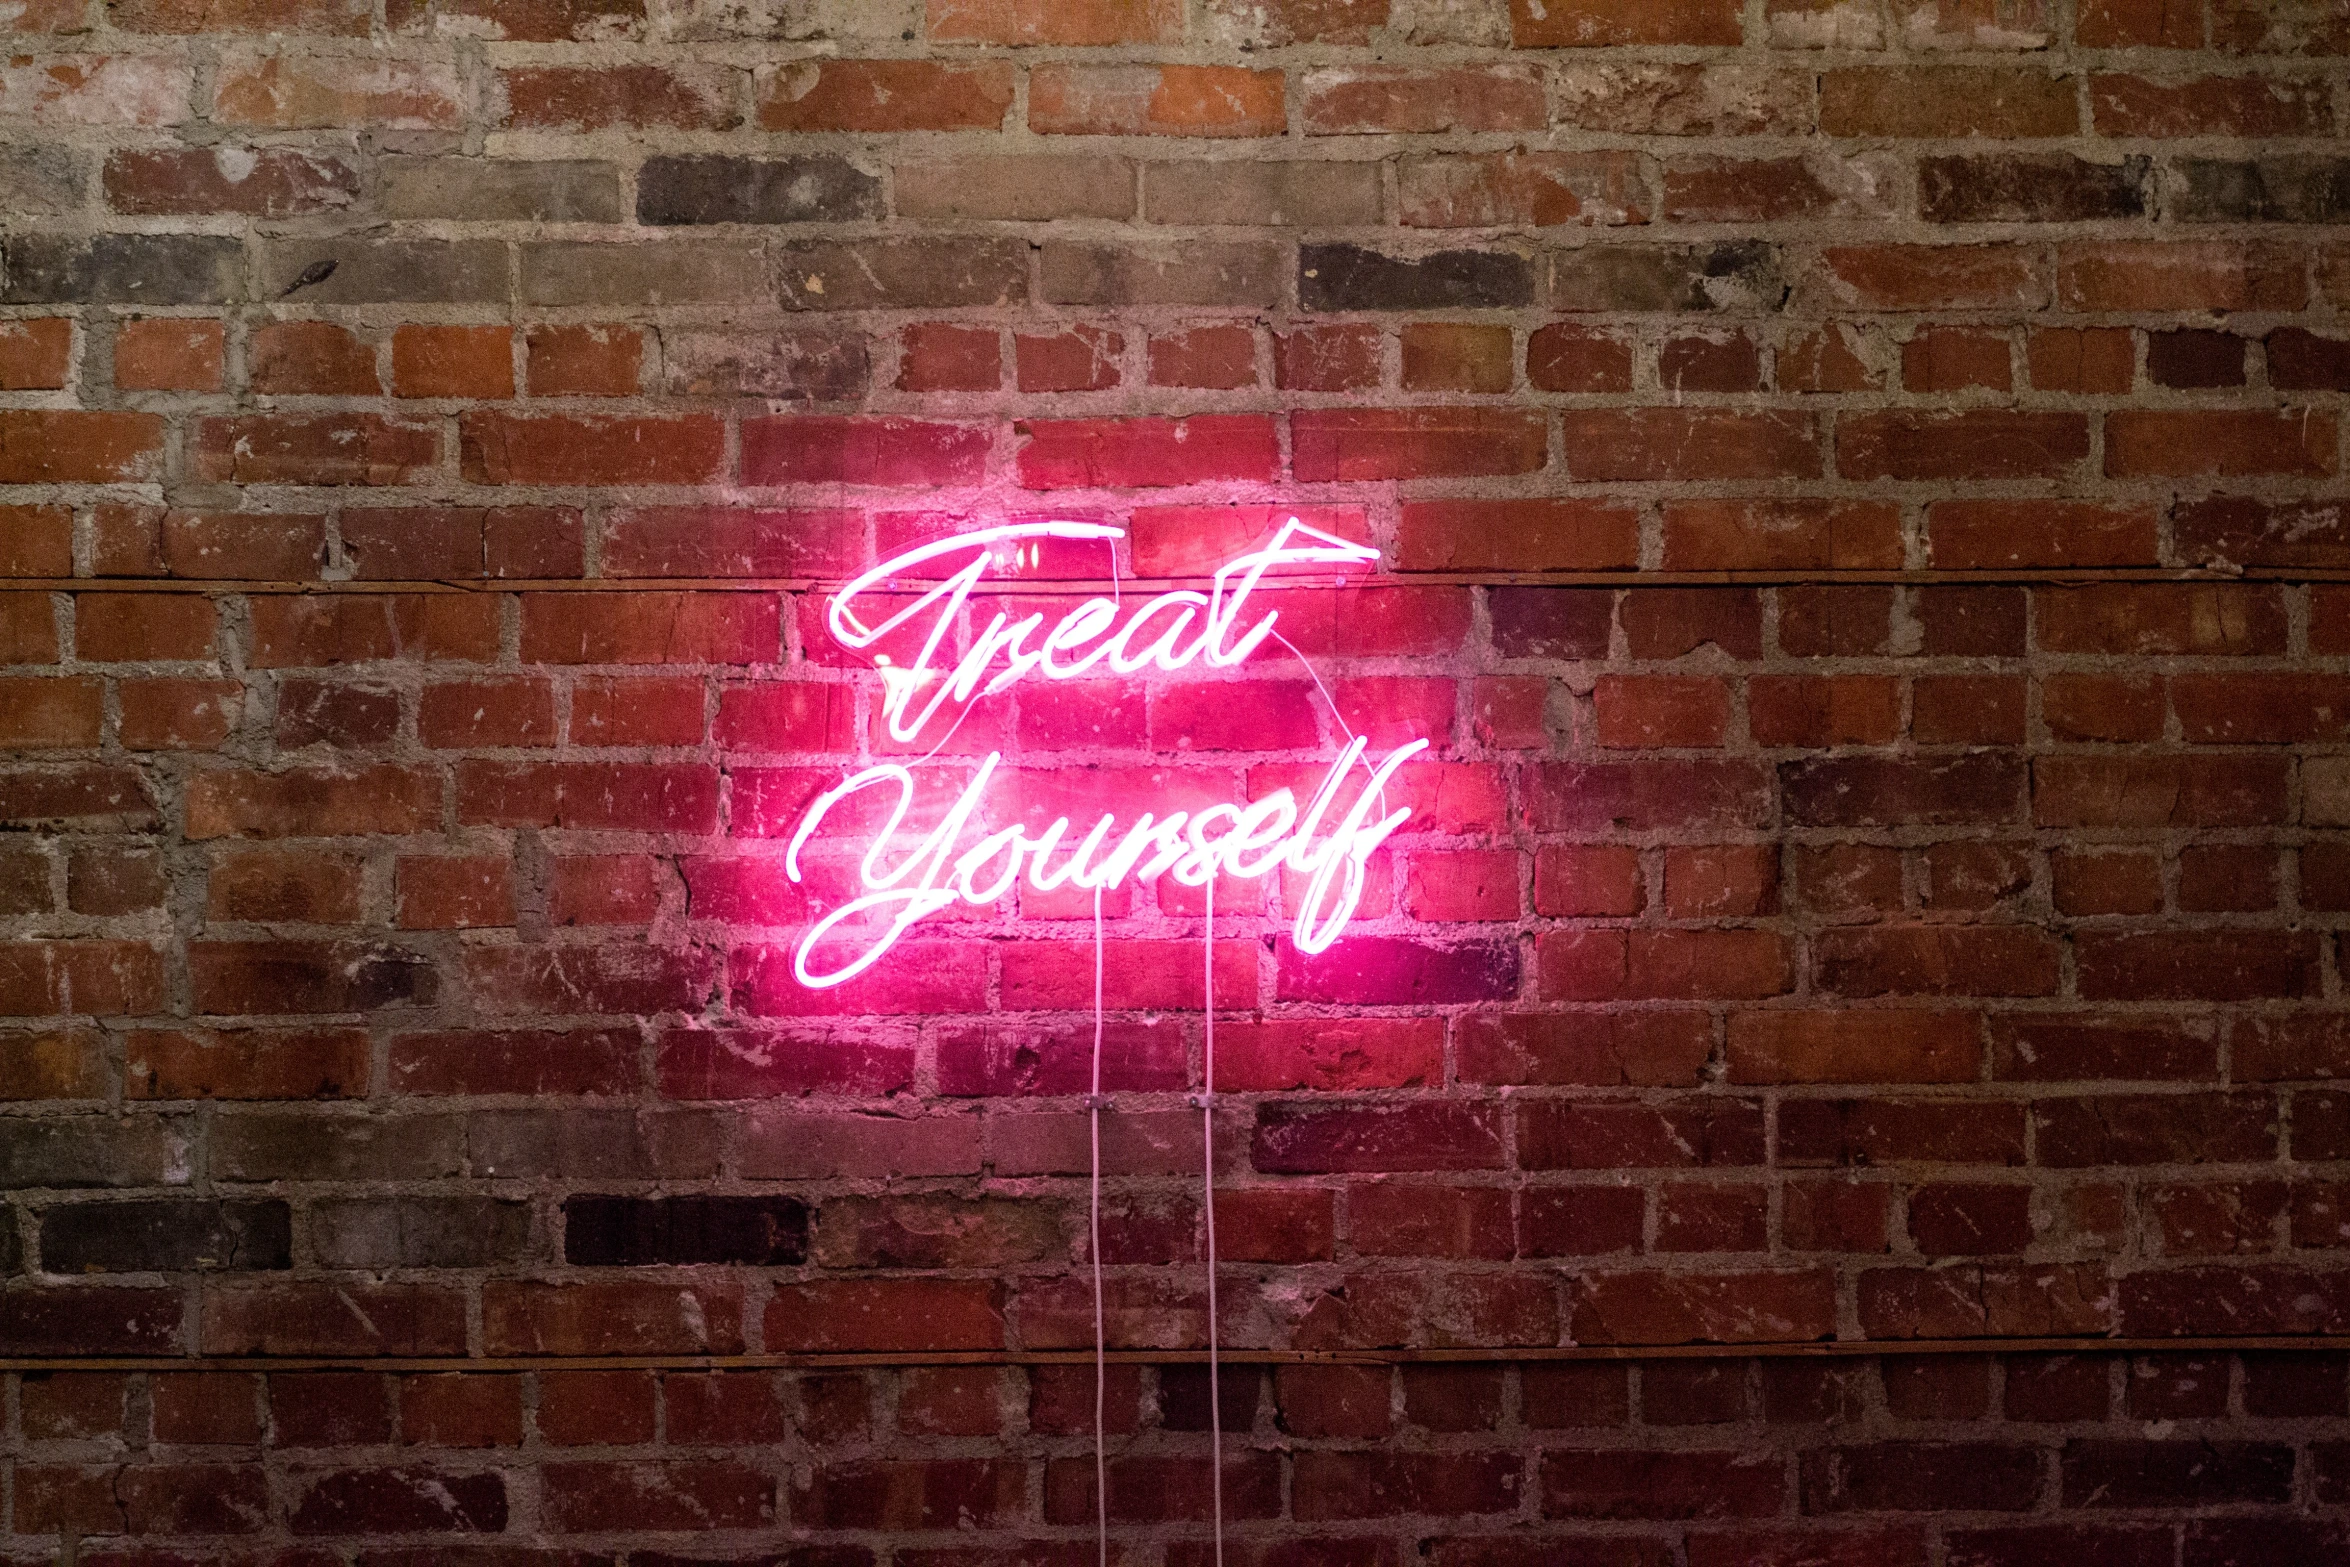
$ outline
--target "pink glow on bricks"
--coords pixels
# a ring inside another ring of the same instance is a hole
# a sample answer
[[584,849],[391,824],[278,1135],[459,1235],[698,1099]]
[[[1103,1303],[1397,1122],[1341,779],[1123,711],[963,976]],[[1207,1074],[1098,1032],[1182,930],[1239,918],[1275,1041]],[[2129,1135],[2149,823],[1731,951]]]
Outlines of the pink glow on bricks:
[[[955,852],[979,822],[1002,756],[989,750],[932,828],[909,844],[900,836],[922,786],[914,766],[885,762],[855,773],[814,799],[791,838],[784,868],[794,882],[803,880],[801,853],[840,803],[868,789],[895,787],[895,800],[856,863],[864,892],[812,923],[794,953],[794,977],[809,988],[830,988],[865,972],[916,924],[959,903],[979,908],[995,903],[1024,881],[1040,894],[1068,887],[1097,892],[1168,874],[1194,888],[1220,875],[1254,881],[1286,870],[1306,878],[1292,933],[1300,950],[1319,953],[1337,938],[1362,898],[1370,854],[1411,815],[1409,807],[1384,810],[1384,788],[1400,767],[1430,744],[1411,739],[1370,763],[1363,739],[1353,738],[1301,808],[1295,792],[1283,787],[1245,804],[1221,802],[1165,815],[1139,810],[1120,835],[1120,813],[1103,811],[1057,864],[1049,863],[1074,830],[1066,814],[1033,833],[1025,825],[1002,828]],[[893,739],[912,744],[950,701],[960,705],[1003,692],[1030,675],[1073,680],[1104,663],[1116,673],[1237,665],[1277,635],[1274,609],[1234,636],[1251,594],[1268,570],[1375,562],[1376,550],[1319,532],[1291,516],[1268,544],[1219,566],[1207,593],[1183,589],[1157,594],[1128,612],[1121,598],[1087,598],[1044,630],[1046,615],[996,613],[950,672],[932,666],[966,601],[991,567],[1035,559],[1047,540],[1098,540],[1110,547],[1125,531],[1109,525],[1057,520],[1002,525],[927,543],[887,560],[843,587],[828,603],[827,626],[843,647],[862,653],[902,627],[924,632],[919,650],[905,666],[874,655],[887,689],[882,709]],[[956,562],[942,580],[874,625],[860,617],[860,598],[942,560]],[[1334,816],[1345,779],[1359,762],[1369,770],[1369,784]],[[829,945],[847,946],[847,959],[823,967],[817,953]]]

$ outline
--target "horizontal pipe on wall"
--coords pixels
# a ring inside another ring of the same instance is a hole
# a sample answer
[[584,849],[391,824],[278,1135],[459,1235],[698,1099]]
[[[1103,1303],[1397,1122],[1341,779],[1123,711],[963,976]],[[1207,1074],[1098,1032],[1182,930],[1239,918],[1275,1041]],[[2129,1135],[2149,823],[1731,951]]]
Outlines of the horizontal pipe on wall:
[[[1630,1346],[1442,1347],[1327,1350],[1223,1349],[1214,1357],[1223,1364],[1316,1365],[1510,1364],[1728,1359],[1848,1359],[1960,1355],[2248,1353],[2350,1350],[2350,1334],[2150,1338],[2024,1338]],[[0,1357],[0,1373],[87,1372],[295,1372],[343,1370],[395,1373],[510,1373],[540,1370],[843,1370],[943,1366],[1055,1366],[1095,1364],[1093,1350],[963,1350],[714,1355],[430,1357],[365,1356]],[[1206,1349],[1109,1349],[1108,1364],[1206,1364],[1210,1357]]]

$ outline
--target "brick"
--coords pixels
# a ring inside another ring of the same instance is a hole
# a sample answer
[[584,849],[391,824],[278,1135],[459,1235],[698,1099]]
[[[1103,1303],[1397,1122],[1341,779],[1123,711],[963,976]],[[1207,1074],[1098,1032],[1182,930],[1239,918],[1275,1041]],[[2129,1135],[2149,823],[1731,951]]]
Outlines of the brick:
[[438,432],[431,426],[369,414],[339,413],[305,416],[278,414],[203,419],[195,432],[193,466],[198,475],[213,482],[320,485],[395,485],[417,482],[441,462]]
[[402,326],[392,336],[392,389],[395,397],[500,399],[514,396],[512,330],[504,327]]
[[862,395],[869,382],[869,363],[863,339],[825,331],[779,333],[751,343],[736,335],[678,331],[666,334],[663,345],[666,391],[687,396],[762,396],[781,400],[848,401]]
[[483,1339],[492,1354],[720,1354],[740,1352],[742,1306],[739,1288],[721,1283],[683,1288],[628,1280],[574,1284],[524,1282],[492,1283],[483,1292]]
[[634,327],[616,326],[552,326],[532,328],[526,335],[526,383],[532,396],[626,396],[638,390],[644,343],[643,333]]
[[0,1099],[23,1101],[54,1099],[93,1099],[104,1095],[107,1077],[102,1042],[94,1033],[67,1031],[9,1035],[0,1040]]
[[2080,128],[2073,81],[2030,71],[1971,66],[1831,70],[1821,80],[1820,127],[1827,135],[1949,138],[1970,136],[2051,137],[2072,135]]
[[1886,1442],[1867,1446],[1823,1449],[1803,1455],[1800,1480],[1806,1511],[1823,1513],[1898,1510],[2022,1511],[2035,1505],[2042,1487],[2040,1454],[2033,1448],[1975,1443]]
[[2217,931],[2169,934],[2100,933],[2084,937],[2077,947],[2081,995],[2106,1000],[2128,995],[2174,999],[2242,999],[2267,996],[2307,996],[2318,988],[2316,942],[2296,940],[2281,931],[2261,934]]
[[116,211],[135,214],[233,213],[276,218],[339,211],[357,201],[361,175],[356,165],[342,159],[285,148],[222,148],[115,152],[105,161],[104,180],[108,203]]
[[2173,137],[2208,135],[2259,138],[2313,134],[2323,125],[2325,112],[2311,79],[2277,75],[2242,76],[2214,75],[2177,79],[2118,73],[2092,75],[2089,86],[2091,111],[2097,131],[2104,136]]
[[901,338],[900,366],[896,384],[898,390],[914,392],[951,391],[992,391],[999,387],[1002,377],[1000,335],[992,328],[972,328],[943,323],[926,323],[906,327]]
[[464,1301],[457,1294],[435,1286],[336,1283],[330,1285],[273,1281],[265,1290],[225,1285],[208,1287],[201,1299],[203,1353],[308,1355],[460,1354],[465,1346]]
[[2017,763],[1992,753],[1929,760],[1834,758],[1782,764],[1780,771],[1785,807],[1791,819],[1812,826],[1859,826],[1928,823],[1998,822],[2013,819],[2020,804],[2024,778]]
[[1982,1053],[1980,1023],[1971,1013],[1903,1011],[1895,1012],[1815,1012],[1757,1011],[1733,1014],[1729,1038],[1730,1078],[1737,1083],[1808,1082],[1971,1082],[1979,1075]]
[[[891,485],[971,482],[979,477],[988,445],[984,433],[972,427],[900,419],[807,417],[746,419],[742,427],[742,465],[744,481],[755,484],[811,483]],[[1229,428],[1219,422],[1207,428]]]
[[1562,417],[1568,471],[1581,480],[1620,481],[1798,478],[1818,475],[1822,464],[1817,432],[1809,417],[1799,413],[1655,408],[1627,410],[1568,410]]
[[440,785],[436,778],[414,770],[387,766],[342,770],[292,770],[272,774],[238,771],[205,772],[190,782],[186,834],[197,840],[226,836],[336,836],[356,833],[421,831],[439,820]]
[[42,234],[11,239],[6,248],[9,271],[0,301],[12,304],[80,302],[154,306],[221,304],[241,297],[242,253],[237,241],[223,236],[118,234],[83,237]]
[[1525,367],[1529,383],[1539,390],[1558,392],[1629,392],[1632,382],[1632,347],[1622,337],[1570,323],[1555,323],[1537,329],[1528,337]]
[[1118,385],[1125,340],[1117,333],[1082,325],[1052,336],[1014,333],[1015,385],[1023,392],[1076,392],[1104,390]]
[[1480,155],[1435,155],[1402,159],[1398,166],[1399,214],[1405,227],[1432,228],[1548,227],[1561,225],[1610,226],[1643,222],[1650,216],[1651,199],[1637,159],[1618,152],[1574,153],[1510,152]]
[[2325,475],[2335,471],[2337,431],[2332,416],[2290,411],[2200,412],[2133,410],[2109,414],[2106,423],[2106,471],[2113,476],[2144,474],[2236,476],[2258,474]]
[[54,1273],[245,1271],[284,1269],[291,1266],[291,1213],[282,1201],[216,1201],[164,1200],[79,1203],[46,1209],[39,1224],[43,1267]]
[[1204,415],[1189,419],[1028,420],[1015,428],[1029,438],[1018,457],[1022,485],[1034,489],[1110,486],[1160,486],[1218,481],[1271,480],[1279,460],[1271,420],[1252,415]]
[[1149,384],[1231,390],[1256,385],[1256,335],[1245,325],[1199,327],[1179,333],[1151,336],[1147,349]]
[[515,923],[511,865],[504,857],[404,856],[397,865],[398,923],[401,928],[425,930],[509,926]]
[[115,385],[119,390],[212,392],[221,389],[224,357],[223,330],[218,321],[177,318],[124,321],[117,330],[114,364]]
[[881,181],[836,156],[816,155],[768,160],[712,155],[659,156],[648,160],[639,174],[637,220],[646,225],[731,223],[774,224],[877,218],[882,215]]
[[1399,256],[1345,244],[1306,244],[1299,251],[1299,302],[1308,311],[1393,309],[1496,308],[1531,304],[1535,284],[1530,259],[1512,251],[1454,250]]
[[1921,214],[1930,222],[2091,222],[2144,216],[2148,208],[2151,160],[2140,157],[2105,163],[2055,153],[1990,157],[1928,158],[1919,164]]
[[2056,298],[2066,308],[2095,311],[2290,310],[2301,307],[2307,288],[2299,257],[2275,247],[2225,242],[2115,241],[2061,245],[2057,257]]
[[[1780,614],[1779,641],[1781,652],[1798,657],[1823,657],[1880,655],[1892,652],[1893,595],[1881,589],[1862,587],[1788,588],[1778,594]],[[1919,621],[1926,621],[1926,609],[1941,593],[1978,591],[1921,589],[1914,602]],[[1996,647],[1975,647],[1967,651],[1985,655],[1999,651]],[[1930,631],[1920,638],[1921,647],[1933,638]],[[1935,647],[1937,654],[1956,651],[1948,647]]]
[[2271,594],[2256,587],[2146,588],[2109,585],[2037,593],[2037,641],[2045,650],[2068,653],[2237,655],[2283,652],[2282,604]]
[[493,484],[688,484],[718,478],[723,457],[723,431],[716,420],[705,416],[645,417],[528,416],[476,411],[460,416],[461,465],[469,482]]
[[706,68],[625,65],[601,69],[558,66],[512,68],[498,71],[494,90],[501,123],[520,127],[585,131],[620,126],[704,130],[729,129],[735,122],[730,74]]
[[461,92],[453,67],[408,60],[285,54],[235,55],[223,61],[213,88],[212,114],[223,123],[280,130],[369,125],[391,130],[444,130],[456,127],[462,119]]
[[1077,305],[1206,306],[1270,309],[1282,299],[1286,253],[1265,243],[1196,240],[1180,244],[1144,240],[1112,247],[1064,242],[1046,243],[1040,262],[1041,297],[1050,303]]
[[1028,46],[1045,45],[1095,46],[1128,43],[1172,43],[1181,39],[1182,9],[1167,0],[1083,0],[1076,4],[1051,3],[1047,0],[929,0],[925,28],[931,40]]
[[1825,933],[1813,953],[1818,981],[1823,989],[1854,996],[1893,994],[2046,995],[2057,990],[2061,947],[2043,933],[2016,927],[1959,928],[1923,925]]
[[893,197],[897,211],[907,217],[1024,220],[1088,217],[1128,219],[1135,214],[1137,181],[1134,166],[1120,159],[1079,155],[975,155],[896,164]]
[[2252,825],[2283,820],[2285,773],[2267,757],[2160,758],[2051,757],[2035,764],[2033,816],[2038,825]]
[[2089,428],[2085,416],[2065,413],[2017,413],[1986,411],[1918,415],[1904,412],[1850,416],[1837,422],[1838,472],[1849,478],[1918,480],[2059,477],[2089,456]]
[[2027,359],[2032,385],[2041,390],[2101,394],[2127,393],[2132,387],[2135,371],[2135,351],[2131,334],[2125,329],[2089,329],[2035,328],[2027,335]]
[[199,1031],[152,1029],[130,1035],[124,1057],[125,1098],[168,1100],[328,1099],[364,1095],[369,1077],[367,1039],[362,1031],[329,1029]]
[[1558,1449],[1545,1452],[1540,1473],[1543,1512],[1549,1517],[1611,1519],[1762,1517],[1776,1513],[1778,1493],[1784,1488],[1784,1464],[1776,1459],[1727,1453],[1592,1449]]
[[1889,214],[1891,171],[1880,162],[1856,158],[1825,162],[1794,157],[1777,159],[1713,159],[1680,161],[1665,166],[1659,212],[1668,221],[1721,222],[1761,222]]
[[[387,217],[482,222],[504,221],[617,223],[623,219],[619,172],[612,164],[573,160],[487,161],[476,157],[387,157],[378,166],[378,205]],[[503,298],[503,250],[468,247],[410,249],[411,257],[430,260],[446,274],[434,283],[435,296]],[[388,277],[370,286],[377,293],[396,292],[398,284]]]
[[1741,8],[1730,0],[1670,0],[1662,5],[1640,5],[1627,0],[1572,0],[1556,5],[1537,5],[1531,0],[1511,0],[1512,43],[1521,48],[1633,45],[1736,45],[1742,40]]
[[[0,506],[0,577],[59,577],[73,574],[72,513],[68,507],[44,505]],[[48,652],[33,657],[35,648],[48,649],[55,633],[47,625],[47,601],[37,594],[9,593],[0,596],[0,612],[6,615],[8,629],[4,643],[8,662],[51,662]]]
[[[1395,566],[1401,571],[1528,570],[1603,570],[1630,567],[1637,559],[1637,520],[1632,512],[1606,503],[1562,500],[1410,502],[1404,506],[1396,543]],[[1605,629],[1605,601],[1600,599],[1602,641]]]
[[1278,134],[1285,126],[1283,73],[1224,66],[1085,66],[1052,64],[1034,67],[1029,78],[1029,126],[1041,134],[1150,135],[1245,137]]
[[73,357],[73,322],[62,318],[10,321],[0,326],[0,390],[46,390],[66,387],[70,375]]
[[471,35],[530,42],[549,42],[629,35],[641,22],[644,8],[634,0],[541,0],[527,5],[496,5],[487,0],[395,0],[386,17],[392,31],[401,34]]
[[1303,127],[1308,135],[1538,130],[1548,123],[1540,76],[1530,67],[1502,64],[1445,70],[1360,64],[1311,70],[1301,77]]
[[153,414],[103,411],[18,409],[0,411],[0,484],[139,482],[152,479],[159,470],[161,420]]
[[1426,409],[1301,411],[1291,414],[1294,473],[1301,482],[1528,472],[1542,468],[1547,458],[1545,423],[1541,415],[1500,410]]
[[701,1460],[647,1464],[589,1463],[550,1464],[543,1469],[542,1509],[552,1527],[567,1531],[596,1531],[630,1527],[678,1529],[759,1527],[775,1517],[774,1479],[740,1462]]

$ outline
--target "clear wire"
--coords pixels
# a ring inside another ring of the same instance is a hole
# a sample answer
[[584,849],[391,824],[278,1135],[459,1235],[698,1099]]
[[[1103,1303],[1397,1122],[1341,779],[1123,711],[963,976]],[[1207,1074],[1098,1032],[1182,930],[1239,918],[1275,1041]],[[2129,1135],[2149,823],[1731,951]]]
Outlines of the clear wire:
[[1222,1447],[1217,1286],[1217,1249],[1215,1232],[1213,1126],[1214,1062],[1214,873],[1213,866],[1205,884],[1203,1070],[1203,1201],[1207,1291],[1207,1324],[1214,1549],[1216,1567],[1223,1565],[1221,1459]]
[[1093,890],[1094,958],[1094,1026],[1089,1103],[1090,1139],[1090,1239],[1095,1337],[1094,1450],[1097,1508],[1098,1563],[1108,1567],[1106,1480],[1106,1345],[1101,1227],[1101,1124],[1102,1062],[1104,1035],[1104,959],[1101,887]]

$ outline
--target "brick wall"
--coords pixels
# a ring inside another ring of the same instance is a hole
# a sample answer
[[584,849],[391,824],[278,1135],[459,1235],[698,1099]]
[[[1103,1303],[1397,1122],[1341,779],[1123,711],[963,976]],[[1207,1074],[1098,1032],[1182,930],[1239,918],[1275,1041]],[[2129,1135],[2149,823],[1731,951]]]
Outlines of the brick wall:
[[[1120,523],[1127,576],[1191,577],[1295,515],[1381,551],[1356,584],[1271,599],[1353,730],[1436,744],[1396,785],[1416,815],[1376,858],[1356,933],[1318,958],[1282,936],[1301,888],[1230,881],[1216,895],[1218,1225],[1230,1532],[1236,1562],[1614,1567],[2269,1567],[2350,1559],[2350,1099],[2341,927],[2350,913],[2350,531],[2340,500],[2350,301],[2350,20],[2339,0],[886,0],[12,0],[0,25],[0,1014],[0,1342],[8,1561],[881,1567],[1093,1562],[1087,1111],[1093,921],[1065,897],[931,922],[868,978],[818,993],[790,981],[789,948],[841,883],[788,881],[780,851],[812,793],[891,746],[873,673],[824,634],[821,587],[936,531],[1047,513]],[[1104,927],[1109,1506],[1128,1567],[1207,1561],[1201,894],[1166,881],[1111,899]],[[1088,777],[1231,799],[1312,777],[1343,733],[1295,660],[1265,652],[1231,673],[1024,687],[978,705],[935,764],[951,780],[999,747],[1025,799]]]

